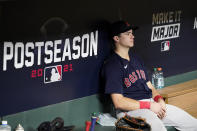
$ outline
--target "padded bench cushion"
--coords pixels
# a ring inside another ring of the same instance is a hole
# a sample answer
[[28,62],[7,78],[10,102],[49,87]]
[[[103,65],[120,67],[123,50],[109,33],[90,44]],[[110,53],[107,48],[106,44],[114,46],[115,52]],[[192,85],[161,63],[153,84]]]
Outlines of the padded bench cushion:
[[[95,127],[95,130],[93,131],[116,131],[115,127],[109,126],[102,126],[97,124]],[[177,131],[175,128],[170,126],[166,126],[167,131]],[[82,130],[82,128],[78,128],[74,130],[77,131],[85,130],[85,126]]]

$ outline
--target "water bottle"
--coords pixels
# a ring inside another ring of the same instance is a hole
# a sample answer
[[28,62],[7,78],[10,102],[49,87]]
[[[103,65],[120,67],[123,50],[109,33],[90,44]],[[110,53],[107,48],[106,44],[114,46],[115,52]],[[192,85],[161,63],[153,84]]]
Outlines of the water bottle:
[[154,68],[154,70],[152,76],[152,84],[157,90],[158,86],[158,78],[157,80],[158,76],[157,68]]
[[24,129],[21,125],[20,123],[15,130],[16,131],[24,131]]
[[0,131],[11,131],[11,125],[10,127],[7,123],[7,121],[2,121],[2,125],[0,125]]
[[164,80],[162,68],[158,68],[158,89],[164,88]]

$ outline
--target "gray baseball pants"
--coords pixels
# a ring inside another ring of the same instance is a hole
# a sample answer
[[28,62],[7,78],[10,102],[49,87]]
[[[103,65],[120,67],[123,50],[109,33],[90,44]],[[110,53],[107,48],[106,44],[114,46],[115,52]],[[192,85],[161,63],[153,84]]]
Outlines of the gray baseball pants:
[[[155,113],[148,109],[140,109],[132,111],[126,112],[121,112],[117,114],[117,118],[121,118],[122,117],[127,113],[127,115],[129,115],[133,117],[141,117],[146,119],[147,123],[149,123],[151,126],[152,131],[167,131],[165,127],[166,126],[172,126],[176,128],[177,130],[184,131],[197,131],[197,119],[193,117],[189,114],[183,110],[177,107],[172,105],[166,104],[166,117],[162,118],[164,119],[159,119]],[[154,101],[151,99],[142,100],[145,101]]]

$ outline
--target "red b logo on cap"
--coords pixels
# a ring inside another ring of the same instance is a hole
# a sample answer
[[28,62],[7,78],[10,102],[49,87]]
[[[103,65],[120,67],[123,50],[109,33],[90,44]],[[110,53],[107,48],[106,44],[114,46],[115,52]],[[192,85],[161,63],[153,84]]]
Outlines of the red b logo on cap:
[[131,25],[127,22],[124,23],[128,26],[129,26]]

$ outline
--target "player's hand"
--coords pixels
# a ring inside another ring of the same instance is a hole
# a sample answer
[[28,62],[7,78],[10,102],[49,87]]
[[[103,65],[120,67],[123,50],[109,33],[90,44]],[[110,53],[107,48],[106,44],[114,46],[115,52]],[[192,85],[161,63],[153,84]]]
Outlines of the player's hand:
[[150,110],[157,114],[157,115],[161,120],[165,115],[165,110],[163,110],[163,108],[161,104],[155,102],[151,102]]
[[161,105],[163,111],[165,112],[164,117],[166,116],[166,105],[163,99],[161,99],[157,102]]

